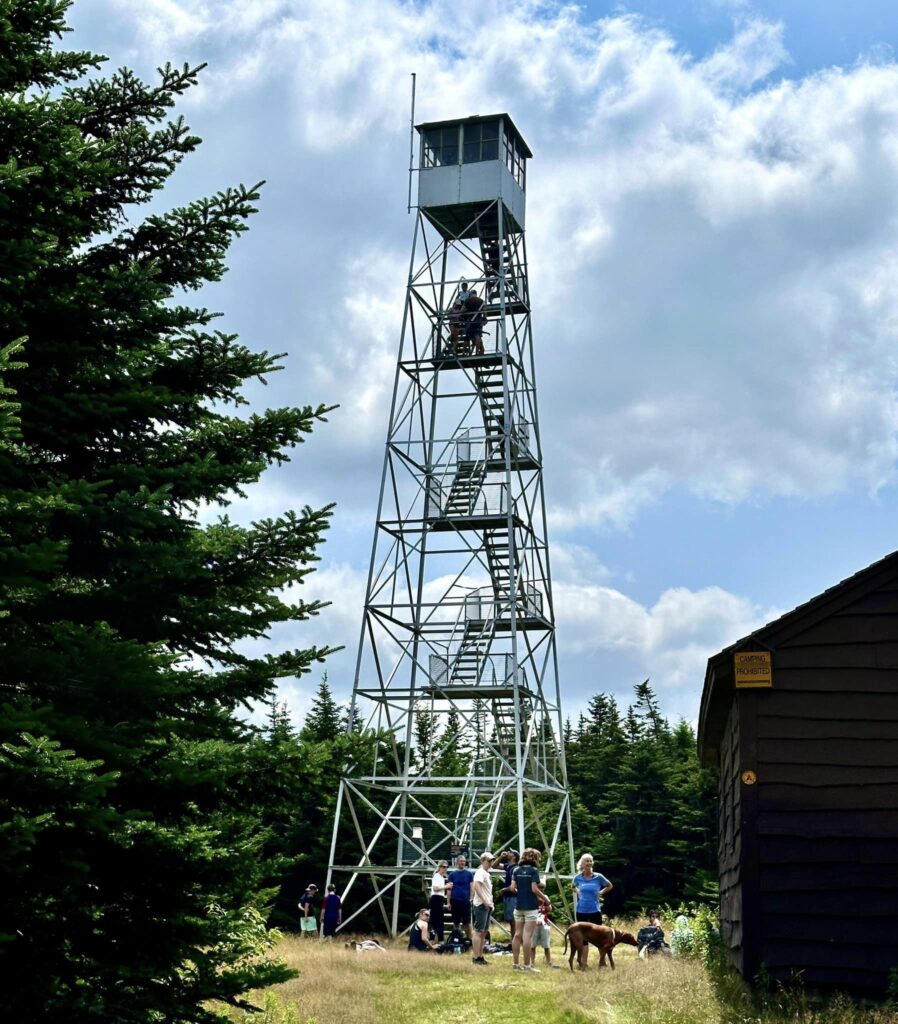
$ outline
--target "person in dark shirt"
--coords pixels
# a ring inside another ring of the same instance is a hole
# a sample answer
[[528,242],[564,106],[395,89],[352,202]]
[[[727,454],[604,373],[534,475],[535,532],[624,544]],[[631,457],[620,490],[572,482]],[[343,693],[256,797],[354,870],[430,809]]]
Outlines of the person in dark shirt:
[[460,855],[456,861],[456,867],[448,876],[448,881],[452,883],[450,899],[450,907],[453,927],[463,927],[467,936],[471,940],[471,886],[474,876],[473,872],[468,869],[465,855]]
[[[541,898],[551,909],[551,903],[542,893],[539,866],[541,859],[541,852],[529,847],[521,853],[520,863],[514,870],[512,880],[512,888],[517,897],[515,916],[517,924],[515,936],[512,944],[513,960],[513,969],[538,973],[539,969],[535,967],[532,940],[533,934],[538,922],[538,908]],[[519,957],[523,945],[524,964],[519,966]]]
[[660,925],[660,914],[656,911],[652,911],[649,916],[649,925],[640,929],[637,935],[637,945],[639,957],[644,957],[658,954],[670,955],[670,947],[664,940],[665,934]]
[[309,884],[306,888],[299,901],[298,905],[301,912],[301,931],[305,936],[313,937],[317,931],[317,926],[315,914],[315,901],[317,898],[317,886],[313,884]]
[[516,926],[514,915],[517,903],[517,897],[512,891],[511,887],[514,870],[518,862],[518,851],[509,848],[500,857],[499,862],[503,864],[505,873],[504,886],[501,892],[503,899],[503,919],[508,927],[513,942]]
[[484,355],[484,348],[482,338],[485,317],[483,313],[484,300],[477,295],[476,290],[472,289],[464,306],[465,329],[463,337],[468,350],[474,354]]
[[334,936],[342,920],[342,902],[340,896],[336,892],[336,885],[330,884],[323,902],[322,925],[322,938],[328,938]]
[[435,945],[430,938],[429,931],[429,923],[430,913],[427,908],[422,908],[418,913],[415,921],[412,925],[409,934],[408,951],[415,951],[428,952],[435,950]]

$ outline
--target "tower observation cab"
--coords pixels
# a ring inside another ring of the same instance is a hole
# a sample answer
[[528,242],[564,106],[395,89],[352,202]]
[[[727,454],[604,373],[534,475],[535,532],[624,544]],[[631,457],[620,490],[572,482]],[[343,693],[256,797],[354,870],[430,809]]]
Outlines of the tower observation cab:
[[419,184],[418,197],[419,208],[444,237],[470,238],[482,233],[490,223],[498,230],[498,216],[487,217],[487,224],[480,220],[487,207],[499,200],[503,203],[508,221],[508,230],[522,232],[525,227],[526,162],[533,155],[508,114],[470,117],[460,121],[432,122],[415,126],[420,135]]
[[[529,845],[543,849],[546,873],[573,872],[572,841],[563,738],[525,240],[525,189],[530,149],[507,113],[419,124],[418,206],[353,692],[350,721],[377,730],[383,741],[366,774],[342,778],[339,788],[327,881],[335,880],[351,910],[340,927],[357,928],[366,913],[380,912],[385,930],[397,935],[421,904],[422,888],[439,861]],[[567,844],[566,864],[555,863],[558,843]],[[557,892],[566,907],[570,887],[561,885]]]

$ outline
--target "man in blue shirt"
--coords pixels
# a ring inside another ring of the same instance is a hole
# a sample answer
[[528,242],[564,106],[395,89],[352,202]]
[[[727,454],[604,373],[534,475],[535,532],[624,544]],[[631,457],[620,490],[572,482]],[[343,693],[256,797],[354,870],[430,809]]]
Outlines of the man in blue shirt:
[[448,876],[448,882],[451,883],[450,900],[451,915],[454,928],[463,927],[469,939],[471,939],[471,886],[474,876],[473,872],[468,869],[465,855],[460,855],[456,861],[456,867]]

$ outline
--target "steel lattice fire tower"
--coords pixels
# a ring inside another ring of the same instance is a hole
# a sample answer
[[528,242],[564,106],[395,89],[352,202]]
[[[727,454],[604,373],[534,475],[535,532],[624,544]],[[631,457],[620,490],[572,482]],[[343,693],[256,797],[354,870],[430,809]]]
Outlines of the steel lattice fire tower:
[[[344,924],[376,902],[388,931],[397,933],[401,890],[431,875],[437,860],[530,844],[546,851],[545,871],[572,871],[572,864],[554,864],[558,842],[572,849],[560,703],[524,229],[526,168],[531,152],[507,114],[417,125],[420,141],[417,215],[352,703],[352,720],[382,731],[385,749],[367,775],[341,780],[328,875],[347,896],[358,882]],[[462,772],[445,773],[446,724],[470,756]],[[463,280],[485,301],[480,311],[456,307]],[[484,337],[475,336],[481,317]]]

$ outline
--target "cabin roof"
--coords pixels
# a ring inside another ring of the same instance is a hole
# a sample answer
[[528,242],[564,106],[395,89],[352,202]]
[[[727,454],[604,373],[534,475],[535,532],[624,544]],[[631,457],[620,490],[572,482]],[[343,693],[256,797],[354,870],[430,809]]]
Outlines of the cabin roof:
[[531,159],[533,155],[521,133],[508,113],[504,112],[487,115],[475,115],[464,118],[454,118],[438,121],[421,123],[414,126],[419,133],[425,130],[446,127],[459,124],[472,124],[486,121],[502,119],[510,127],[521,143],[526,157]]
[[878,588],[889,579],[898,579],[898,551],[889,554],[752,632],[709,658],[706,671],[699,716],[698,745],[701,758],[705,764],[714,764],[733,692],[733,654],[740,650],[756,647],[773,650],[780,644]]

